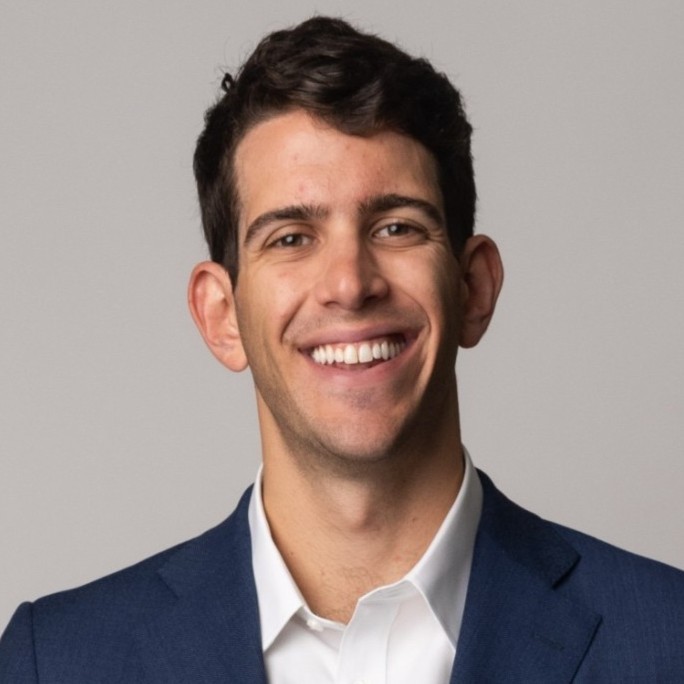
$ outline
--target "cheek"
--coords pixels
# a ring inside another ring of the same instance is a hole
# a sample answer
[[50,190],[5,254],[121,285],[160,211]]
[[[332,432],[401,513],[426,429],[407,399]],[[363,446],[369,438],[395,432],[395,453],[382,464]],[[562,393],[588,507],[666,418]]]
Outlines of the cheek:
[[425,310],[433,328],[440,338],[436,340],[441,347],[450,348],[457,346],[461,322],[461,303],[460,298],[461,288],[457,269],[452,264],[439,260],[432,265],[430,275],[424,278],[422,283],[416,283],[412,285],[414,292],[424,292],[421,303]]
[[419,302],[424,309],[435,312],[442,311],[453,312],[457,306],[459,293],[458,266],[456,260],[445,259],[443,255],[439,254],[430,255],[420,262],[408,261],[400,266],[398,273],[400,282],[402,288]]
[[289,266],[274,274],[272,281],[272,291],[268,293],[270,298],[272,314],[280,319],[287,317],[300,306],[307,293],[311,288],[312,283],[310,278],[303,277],[303,269],[296,266]]
[[298,275],[298,270],[290,267],[279,272],[273,272],[269,274],[269,278],[257,278],[251,283],[251,287],[245,290],[244,301],[249,303],[245,312],[245,321],[252,335],[258,335],[258,339],[254,340],[257,344],[263,345],[268,344],[273,340],[280,340],[286,332],[289,324],[299,309],[306,294],[306,289],[303,285],[303,280]]

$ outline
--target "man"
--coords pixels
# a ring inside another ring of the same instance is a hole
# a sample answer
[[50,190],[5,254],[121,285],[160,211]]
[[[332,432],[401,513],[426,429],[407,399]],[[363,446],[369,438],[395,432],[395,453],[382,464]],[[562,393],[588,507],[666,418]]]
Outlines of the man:
[[684,574],[544,521],[512,504],[474,467],[461,444],[454,365],[458,348],[476,345],[491,320],[503,275],[498,249],[488,237],[473,234],[475,198],[468,124],[455,88],[429,65],[337,20],[317,18],[265,38],[234,79],[224,78],[225,94],[210,111],[194,157],[203,221],[212,260],[198,265],[190,278],[189,303],[193,318],[213,354],[232,371],[250,368],[254,378],[262,441],[263,469],[229,520],[200,537],[90,585],[19,607],[0,647],[1,682],[299,682],[674,682],[684,680]]

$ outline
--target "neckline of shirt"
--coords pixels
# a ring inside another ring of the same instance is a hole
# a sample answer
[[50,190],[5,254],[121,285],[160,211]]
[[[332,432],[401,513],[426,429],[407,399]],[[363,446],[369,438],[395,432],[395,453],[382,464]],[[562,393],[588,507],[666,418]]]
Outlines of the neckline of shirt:
[[[408,573],[397,582],[374,589],[358,600],[381,600],[386,596],[400,592],[407,582],[423,595],[429,607],[441,625],[454,648],[457,642],[464,609],[474,545],[482,507],[482,487],[467,450],[463,446],[464,478],[458,494],[426,551]],[[272,538],[263,505],[261,490],[263,466],[259,466],[249,506],[248,517],[252,546],[252,561],[259,608],[263,652],[267,650],[294,615],[300,612],[312,617],[322,625],[343,629],[343,625],[315,615],[308,607]]]

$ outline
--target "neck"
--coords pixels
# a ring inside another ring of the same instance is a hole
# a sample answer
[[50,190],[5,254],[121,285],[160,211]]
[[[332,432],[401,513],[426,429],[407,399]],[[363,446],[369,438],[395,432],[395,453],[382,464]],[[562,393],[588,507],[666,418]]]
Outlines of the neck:
[[457,419],[444,422],[435,439],[425,441],[423,449],[404,449],[348,469],[322,467],[319,461],[312,465],[292,456],[287,449],[264,449],[263,492],[264,506],[274,540],[309,607],[320,616],[344,622],[349,620],[359,598],[374,588],[400,580],[423,555],[455,499],[462,483],[464,468]]

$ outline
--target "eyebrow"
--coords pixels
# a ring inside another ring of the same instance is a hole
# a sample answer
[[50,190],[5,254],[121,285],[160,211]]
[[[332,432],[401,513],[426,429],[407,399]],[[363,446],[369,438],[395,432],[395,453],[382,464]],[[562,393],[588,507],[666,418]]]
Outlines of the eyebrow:
[[266,212],[258,216],[255,220],[251,222],[246,231],[244,242],[246,246],[255,239],[258,235],[268,224],[278,221],[297,221],[304,222],[316,219],[324,219],[330,212],[321,205],[307,204],[300,204],[280,208]]
[[444,223],[442,212],[433,204],[425,200],[413,197],[412,197],[392,193],[381,195],[364,200],[359,207],[359,213],[362,215],[370,215],[389,211],[402,208],[412,208],[420,210],[435,222],[441,225]]
[[[245,234],[244,245],[246,246],[253,242],[261,231],[271,223],[279,221],[291,221],[304,222],[323,219],[329,215],[329,210],[322,205],[314,204],[298,204],[275,209],[262,214],[249,224]],[[436,206],[425,200],[393,193],[389,193],[368,198],[360,202],[358,208],[358,214],[362,217],[386,212],[402,208],[412,208],[420,210],[439,225],[443,225],[444,221],[442,213]]]

